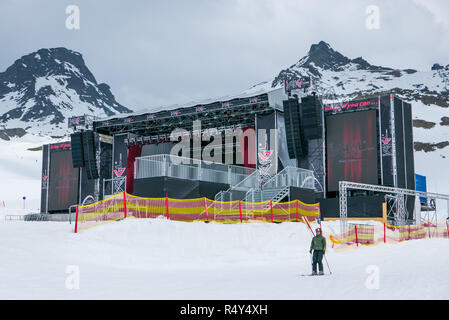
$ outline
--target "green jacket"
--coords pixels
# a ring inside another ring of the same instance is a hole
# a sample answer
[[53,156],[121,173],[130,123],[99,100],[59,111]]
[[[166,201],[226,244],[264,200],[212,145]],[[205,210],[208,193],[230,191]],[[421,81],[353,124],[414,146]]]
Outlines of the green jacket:
[[323,236],[319,235],[317,235],[313,237],[310,248],[310,252],[313,250],[320,250],[324,252],[326,251],[326,240]]

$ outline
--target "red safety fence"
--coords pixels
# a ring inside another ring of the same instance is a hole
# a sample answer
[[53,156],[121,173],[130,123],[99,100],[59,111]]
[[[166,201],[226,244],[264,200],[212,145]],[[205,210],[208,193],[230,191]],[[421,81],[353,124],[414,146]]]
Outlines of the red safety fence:
[[355,225],[339,235],[330,235],[329,237],[332,243],[332,247],[338,249],[352,247],[356,247],[360,245],[371,245],[383,243],[396,243],[404,241],[431,238],[449,238],[449,225],[447,221],[444,222],[432,223],[427,222],[416,225],[411,225],[395,226],[387,224],[369,225]]
[[81,206],[77,206],[76,212],[75,229],[75,233],[83,229],[87,229],[96,226],[114,221],[125,218],[125,205],[126,203],[123,198],[124,194],[122,193],[113,196],[102,201],[87,205]]
[[287,202],[278,203],[270,201],[260,202],[252,202],[236,201],[224,202],[211,200],[206,198],[188,199],[156,198],[146,198],[134,196],[126,193],[120,193],[102,201],[84,206],[78,206],[75,227],[75,232],[108,222],[128,217],[141,218],[155,218],[162,217],[169,220],[189,222],[198,221],[226,223],[272,222],[303,221],[304,216],[309,221],[314,221],[320,217],[319,204],[305,204],[298,200]]

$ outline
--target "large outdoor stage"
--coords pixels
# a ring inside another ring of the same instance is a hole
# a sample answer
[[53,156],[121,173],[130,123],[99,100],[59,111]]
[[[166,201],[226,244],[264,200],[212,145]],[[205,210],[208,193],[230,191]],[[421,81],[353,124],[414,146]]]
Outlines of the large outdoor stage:
[[[126,114],[105,119],[94,119],[84,116],[69,119],[69,125],[74,131],[69,142],[44,146],[42,179],[42,213],[68,212],[70,206],[94,202],[124,191],[139,197],[168,197],[182,199],[205,197],[215,201],[278,202],[297,200],[306,203],[320,203],[322,218],[339,218],[339,181],[348,181],[408,189],[415,189],[411,105],[393,96],[377,96],[343,103],[323,104],[320,95],[306,90],[288,91],[281,89],[177,106],[135,114]],[[355,190],[348,193],[348,217],[382,218],[382,204],[385,200],[385,193]],[[408,218],[413,217],[414,197],[407,195],[405,201]]]

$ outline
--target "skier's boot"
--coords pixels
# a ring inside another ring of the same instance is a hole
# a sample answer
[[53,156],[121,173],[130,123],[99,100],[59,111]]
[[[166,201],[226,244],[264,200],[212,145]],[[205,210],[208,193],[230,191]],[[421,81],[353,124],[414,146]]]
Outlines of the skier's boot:
[[317,272],[316,271],[312,271],[312,275],[317,275]]
[[319,271],[319,275],[324,275],[324,272],[323,271]]

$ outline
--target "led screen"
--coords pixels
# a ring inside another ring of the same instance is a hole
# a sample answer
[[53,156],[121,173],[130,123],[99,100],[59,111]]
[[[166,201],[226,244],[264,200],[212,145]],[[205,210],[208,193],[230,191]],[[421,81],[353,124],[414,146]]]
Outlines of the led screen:
[[377,146],[378,144],[376,130],[376,110],[367,110],[369,111],[351,112],[328,116],[326,118],[327,168],[327,175],[328,191],[338,191],[339,187],[339,181],[343,180],[347,181],[372,184],[378,184]]
[[79,172],[77,168],[73,168],[72,163],[72,156],[70,150],[63,151],[54,151],[50,153],[50,168],[49,183],[48,206],[48,211],[57,211],[68,210],[69,206],[77,203],[78,189]]

